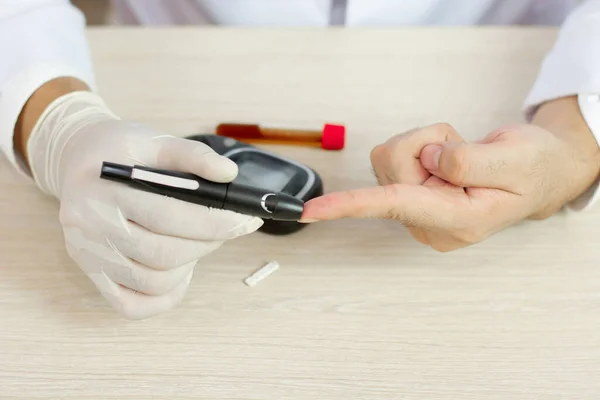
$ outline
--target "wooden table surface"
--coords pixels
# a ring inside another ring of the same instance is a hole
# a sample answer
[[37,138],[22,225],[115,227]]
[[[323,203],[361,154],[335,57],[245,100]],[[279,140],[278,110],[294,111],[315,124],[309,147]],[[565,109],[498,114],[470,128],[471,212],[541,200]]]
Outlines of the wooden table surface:
[[[257,234],[229,243],[200,263],[183,306],[169,313],[140,322],[125,321],[115,314],[64,251],[56,204],[19,179],[4,162],[0,176],[0,398],[98,399],[104,398],[275,399],[596,399],[600,398],[600,212],[562,213],[546,221],[523,223],[468,249],[442,255],[415,242],[399,224],[382,221],[343,221],[315,224],[285,239]],[[274,150],[309,164],[322,175],[327,191],[375,184],[369,164],[369,150],[389,136],[420,125],[447,121],[472,140],[503,124],[522,120],[520,107],[557,32],[551,29],[252,30],[183,29],[89,31],[100,90],[117,113],[179,135],[212,132],[216,123],[230,120],[315,127],[329,121],[348,124],[348,147],[340,153],[285,147]],[[272,258],[280,262],[282,268],[255,288],[244,286],[242,279]]]

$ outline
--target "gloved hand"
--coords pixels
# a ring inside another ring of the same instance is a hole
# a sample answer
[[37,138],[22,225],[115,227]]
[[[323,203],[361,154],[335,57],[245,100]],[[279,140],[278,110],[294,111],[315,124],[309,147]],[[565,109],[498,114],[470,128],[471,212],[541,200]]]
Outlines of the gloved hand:
[[262,224],[262,220],[228,211],[213,209],[133,189],[121,184],[98,178],[103,161],[127,164],[138,164],[193,173],[211,181],[226,182],[233,180],[237,174],[237,165],[201,143],[163,134],[142,125],[121,120],[108,110],[100,98],[89,92],[77,92],[60,97],[47,108],[32,131],[27,148],[33,176],[42,190],[60,199],[60,220],[68,253],[93,282],[110,303],[126,317],[132,319],[146,318],[171,309],[184,297],[198,260],[216,249],[225,241],[256,231]]
[[[450,251],[477,243],[506,228],[523,220],[547,218],[583,194],[598,179],[600,171],[600,150],[596,141],[582,119],[575,114],[558,114],[551,105],[539,120],[540,124],[553,127],[553,131],[531,124],[518,125],[496,130],[477,143],[466,143],[452,127],[446,124],[436,124],[399,135],[376,147],[371,154],[371,159],[378,181],[381,186],[333,193],[311,200],[305,205],[304,222],[345,218],[382,218],[398,220],[406,226],[415,239],[439,251]],[[572,110],[572,103],[560,104],[561,108]],[[573,119],[567,121],[566,115],[574,115]]]

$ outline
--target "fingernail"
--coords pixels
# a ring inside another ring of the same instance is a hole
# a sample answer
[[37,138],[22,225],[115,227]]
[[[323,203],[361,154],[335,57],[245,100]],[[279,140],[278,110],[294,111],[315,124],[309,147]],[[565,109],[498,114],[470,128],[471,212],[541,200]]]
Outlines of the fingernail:
[[439,165],[440,158],[443,147],[438,145],[427,145],[423,150],[421,154],[421,162],[424,167],[429,170],[438,169]]
[[312,219],[309,218],[305,219],[301,219],[297,222],[302,223],[313,223],[319,221],[316,219]]
[[433,156],[433,160],[434,166],[436,169],[439,167],[439,162],[442,150],[441,148],[440,148],[436,150]]

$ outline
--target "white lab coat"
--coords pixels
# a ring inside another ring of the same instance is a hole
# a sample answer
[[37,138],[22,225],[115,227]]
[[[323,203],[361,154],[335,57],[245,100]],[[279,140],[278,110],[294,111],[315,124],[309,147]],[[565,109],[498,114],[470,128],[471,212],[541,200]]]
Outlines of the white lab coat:
[[313,26],[320,27],[330,25],[363,26],[433,25],[530,24],[557,25],[562,23],[565,17],[576,5],[579,0],[111,0],[117,12],[117,18],[120,23],[151,25],[194,24],[244,25],[249,26]]
[[[357,26],[527,24],[546,25],[561,25],[561,32],[555,45],[543,62],[537,79],[524,103],[524,111],[530,110],[541,102],[563,96],[584,93],[600,93],[600,0],[112,0],[117,12],[117,17],[122,23],[152,25],[191,24],[294,26],[323,26],[334,25]],[[0,0],[0,149],[14,166],[23,170],[13,150],[13,130],[20,111],[31,94],[44,83],[58,76],[74,76],[95,88],[93,71],[84,32],[85,22],[82,14],[66,0]],[[600,195],[596,185],[583,200],[589,206],[591,195],[595,193],[594,202]],[[600,142],[600,128],[593,130]]]

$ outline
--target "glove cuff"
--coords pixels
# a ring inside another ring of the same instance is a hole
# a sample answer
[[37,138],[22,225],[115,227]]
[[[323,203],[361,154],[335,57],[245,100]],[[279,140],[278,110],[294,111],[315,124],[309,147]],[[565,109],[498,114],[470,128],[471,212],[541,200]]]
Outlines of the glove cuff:
[[38,120],[31,133],[27,145],[27,150],[31,172],[36,185],[45,193],[59,198],[62,155],[70,139],[86,126],[92,123],[110,119],[120,119],[109,110],[103,100],[96,94],[86,91],[77,91],[58,97],[46,108]]

